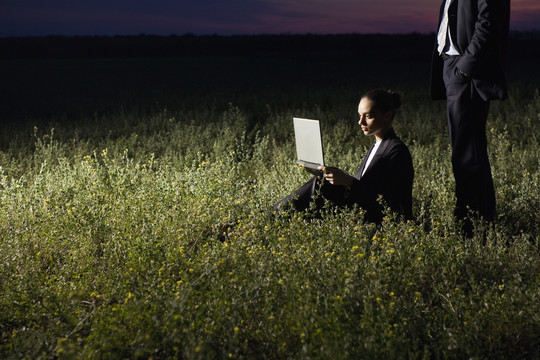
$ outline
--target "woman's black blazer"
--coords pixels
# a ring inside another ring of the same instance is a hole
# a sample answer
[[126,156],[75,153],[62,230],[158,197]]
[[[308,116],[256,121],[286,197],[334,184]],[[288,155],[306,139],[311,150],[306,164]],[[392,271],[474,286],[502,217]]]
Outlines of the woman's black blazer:
[[[401,214],[407,219],[412,219],[412,192],[414,173],[412,158],[407,147],[391,128],[385,135],[377,152],[363,176],[362,173],[373,147],[369,150],[356,174],[346,198],[349,205],[357,204],[366,210],[365,220],[379,223],[383,216],[383,205],[387,206],[394,212]],[[383,201],[379,201],[381,196]]]

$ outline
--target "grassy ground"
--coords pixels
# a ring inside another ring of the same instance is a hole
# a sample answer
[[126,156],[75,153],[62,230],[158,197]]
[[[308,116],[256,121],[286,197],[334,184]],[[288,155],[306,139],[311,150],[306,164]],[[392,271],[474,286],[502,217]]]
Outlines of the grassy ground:
[[[311,77],[329,63],[312,63],[297,79],[312,80],[298,90],[284,79],[260,83],[270,77],[245,64],[236,67],[219,62],[240,72],[220,76],[216,92],[208,84],[178,99],[145,105],[104,106],[102,111],[68,111],[46,123],[31,111],[23,123],[5,125],[0,158],[0,350],[1,358],[301,358],[540,358],[540,258],[539,254],[540,208],[538,155],[540,151],[540,96],[531,89],[531,82],[514,81],[509,101],[493,103],[487,130],[498,205],[498,218],[482,243],[480,235],[468,241],[457,235],[452,216],[454,197],[443,104],[427,100],[424,79],[413,81],[426,65],[409,66],[410,72],[393,80],[373,78],[357,87],[357,79],[338,81],[358,65],[338,66],[318,80]],[[325,211],[321,220],[299,214],[289,217],[271,216],[271,205],[308,179],[306,173],[294,166],[292,115],[322,119],[328,162],[354,172],[372,140],[357,132],[355,111],[359,93],[375,85],[385,85],[403,93],[404,104],[396,120],[396,130],[409,145],[415,166],[414,207],[416,222],[402,223],[388,217],[379,229],[362,223],[359,211]],[[295,73],[303,64],[278,62],[274,65]],[[374,68],[366,65],[358,71],[367,74]],[[238,76],[241,87],[228,86]],[[217,239],[224,232],[229,234],[225,243]],[[194,61],[190,66],[199,70],[203,65]],[[125,91],[146,93],[137,87]],[[62,107],[45,101],[42,106]]]

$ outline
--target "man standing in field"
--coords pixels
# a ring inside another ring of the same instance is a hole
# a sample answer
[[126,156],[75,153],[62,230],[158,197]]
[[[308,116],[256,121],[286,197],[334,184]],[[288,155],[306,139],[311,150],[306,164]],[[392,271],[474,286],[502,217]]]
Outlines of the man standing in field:
[[457,200],[454,214],[457,220],[461,221],[466,236],[473,237],[473,228],[472,215],[480,216],[484,221],[492,221],[495,216],[495,195],[487,149],[486,125],[490,100],[508,98],[505,76],[505,71],[509,26],[510,0],[443,0],[440,11],[438,34],[432,62],[431,87],[432,100],[446,99],[448,126],[452,150],[452,163],[456,186],[455,192]]

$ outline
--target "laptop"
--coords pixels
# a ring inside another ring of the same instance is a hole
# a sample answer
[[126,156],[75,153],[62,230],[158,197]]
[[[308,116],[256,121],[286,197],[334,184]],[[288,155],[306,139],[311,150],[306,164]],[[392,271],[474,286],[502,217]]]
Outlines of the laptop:
[[322,141],[319,121],[310,119],[299,118],[293,117],[297,156],[297,164],[303,167],[311,173],[318,176],[322,176],[322,171],[316,168],[320,166],[324,166],[324,159]]

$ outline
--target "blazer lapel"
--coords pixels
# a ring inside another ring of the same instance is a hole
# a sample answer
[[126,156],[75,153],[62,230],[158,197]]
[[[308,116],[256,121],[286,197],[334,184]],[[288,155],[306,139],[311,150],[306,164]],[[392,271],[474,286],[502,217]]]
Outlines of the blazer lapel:
[[373,169],[374,169],[376,164],[385,153],[388,147],[389,143],[388,139],[384,139],[379,146],[377,150],[377,152],[374,156],[364,174],[364,176],[368,174],[372,168]]
[[[395,133],[392,128],[386,135],[379,146],[376,153],[370,163],[365,175],[372,169],[374,168],[374,166],[386,152],[388,148],[391,143],[390,139],[396,137]],[[359,169],[357,171],[354,177],[358,179],[362,178],[362,174],[366,165],[367,160],[375,145],[375,141],[364,158]]]
[[359,180],[361,177],[364,169],[366,165],[367,159],[368,159],[371,152],[372,152],[375,145],[375,142],[374,142],[365,156],[360,166],[354,176],[355,178]]

